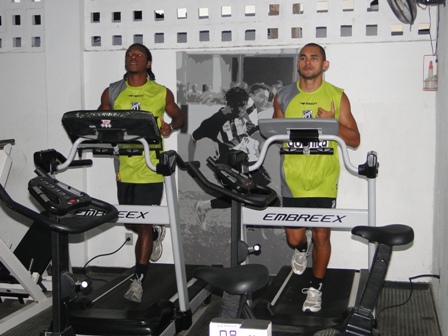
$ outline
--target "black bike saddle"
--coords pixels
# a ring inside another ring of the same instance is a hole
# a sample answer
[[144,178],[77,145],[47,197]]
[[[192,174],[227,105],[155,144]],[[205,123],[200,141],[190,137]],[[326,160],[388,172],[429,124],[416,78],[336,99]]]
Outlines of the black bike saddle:
[[357,226],[352,229],[352,234],[359,236],[366,239],[370,242],[374,242],[391,246],[401,245],[405,245],[413,241],[414,237],[414,232],[412,228],[406,225],[400,224],[392,224],[381,227]]

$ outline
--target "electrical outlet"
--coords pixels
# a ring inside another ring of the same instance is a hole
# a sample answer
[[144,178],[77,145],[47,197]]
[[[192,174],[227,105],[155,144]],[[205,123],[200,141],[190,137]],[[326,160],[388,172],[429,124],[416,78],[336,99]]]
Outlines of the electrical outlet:
[[125,233],[126,246],[127,245],[133,245],[133,234],[131,233]]

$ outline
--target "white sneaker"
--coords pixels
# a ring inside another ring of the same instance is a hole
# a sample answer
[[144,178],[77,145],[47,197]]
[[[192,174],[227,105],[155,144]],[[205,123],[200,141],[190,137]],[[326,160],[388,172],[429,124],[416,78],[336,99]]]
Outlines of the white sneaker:
[[300,275],[304,272],[307,266],[307,258],[309,254],[311,248],[312,236],[312,231],[310,230],[306,230],[307,246],[307,248],[306,252],[301,252],[295,248],[294,253],[291,262],[291,266],[294,273]]
[[205,230],[206,228],[206,216],[207,212],[203,207],[203,205],[207,202],[205,201],[198,201],[197,203],[196,201],[195,207],[197,222],[200,227]]
[[307,295],[305,302],[303,304],[302,311],[305,312],[318,312],[321,310],[322,298],[322,292],[312,287],[308,287],[310,288],[306,288],[302,289],[302,293]]
[[159,260],[162,255],[163,251],[163,247],[162,242],[165,238],[166,232],[165,226],[154,226],[154,230],[158,231],[158,235],[157,239],[153,241],[153,248],[152,253],[150,259],[153,263]]
[[141,303],[143,292],[143,290],[142,285],[140,281],[136,279],[133,279],[129,289],[128,290],[125,294],[124,297],[126,299],[133,302]]

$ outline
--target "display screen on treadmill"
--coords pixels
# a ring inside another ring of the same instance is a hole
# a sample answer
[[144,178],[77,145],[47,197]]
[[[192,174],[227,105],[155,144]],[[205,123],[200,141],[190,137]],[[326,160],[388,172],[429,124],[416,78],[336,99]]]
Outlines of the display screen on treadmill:
[[62,118],[62,124],[73,143],[79,138],[90,138],[90,142],[113,143],[120,143],[129,142],[124,139],[124,135],[131,136],[138,138],[145,138],[148,144],[161,144],[161,138],[158,126],[155,118],[152,113],[140,111],[81,111],[76,111],[66,112]]
[[288,134],[290,130],[295,129],[299,130],[301,129],[306,130],[317,129],[319,132],[319,134],[330,135],[337,135],[339,130],[339,125],[337,119],[315,118],[276,118],[272,119],[259,119],[259,125],[260,133],[267,138],[277,135],[284,135]]

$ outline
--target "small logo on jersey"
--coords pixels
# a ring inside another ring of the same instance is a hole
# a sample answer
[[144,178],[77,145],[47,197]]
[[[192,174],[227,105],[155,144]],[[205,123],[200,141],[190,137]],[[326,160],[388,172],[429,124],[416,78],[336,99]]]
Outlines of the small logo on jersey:
[[311,110],[304,110],[302,111],[303,115],[303,118],[312,118],[312,115],[313,111]]
[[140,102],[132,102],[131,105],[131,110],[138,111],[136,110],[141,110],[141,106]]
[[[309,148],[318,149],[324,149],[329,147],[329,142],[328,140],[324,140],[322,141],[310,142],[305,145]],[[289,143],[288,141],[288,147],[290,151],[294,151],[298,149],[304,148],[304,147],[303,143],[290,141]]]
[[101,125],[99,125],[103,128],[109,128],[113,127],[111,125],[111,120],[101,120]]

